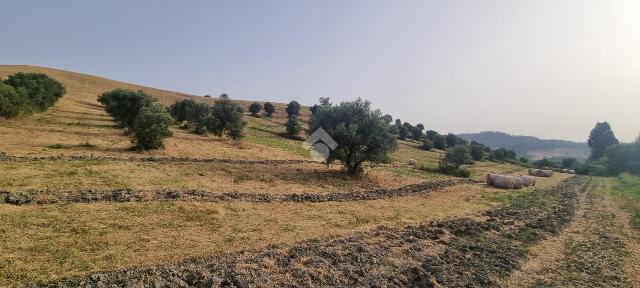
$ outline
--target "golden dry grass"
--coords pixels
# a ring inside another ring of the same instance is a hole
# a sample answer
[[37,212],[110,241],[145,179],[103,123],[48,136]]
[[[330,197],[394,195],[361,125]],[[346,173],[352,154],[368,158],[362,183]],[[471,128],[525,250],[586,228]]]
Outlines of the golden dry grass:
[[[153,96],[165,105],[169,105],[178,100],[189,98],[204,102],[211,103],[215,100],[181,93],[151,88],[83,74],[41,67],[0,65],[0,78],[19,72],[31,72],[44,73],[64,84],[67,92],[54,107],[45,112],[18,119],[0,119],[0,147],[5,152],[16,155],[92,154],[98,155],[127,156],[138,152],[127,151],[131,146],[130,139],[124,135],[122,130],[118,129],[97,101],[97,95],[116,88],[142,90]],[[243,159],[301,159],[304,155],[297,146],[294,148],[271,145],[265,139],[265,133],[272,138],[274,134],[253,129],[250,125],[248,140],[240,143],[225,138],[205,137],[175,129],[176,135],[167,140],[165,149],[144,153],[154,155],[228,158]],[[273,123],[284,123],[286,116],[283,104],[275,103],[278,110],[269,120]],[[67,148],[61,149],[52,149],[47,146],[59,144]],[[238,100],[239,105],[248,106],[251,102]],[[282,139],[278,141],[292,145],[292,140]],[[86,142],[96,147],[82,147]],[[304,117],[309,113],[307,108],[302,111]],[[253,127],[260,128],[260,124]]]
[[[14,206],[0,203],[0,286],[26,281],[54,279],[93,271],[149,264],[247,249],[258,249],[272,243],[290,243],[311,238],[347,234],[381,225],[393,226],[415,224],[445,217],[457,217],[476,213],[523,191],[498,190],[482,185],[464,185],[433,192],[425,196],[349,202],[252,204],[239,202],[225,203],[170,202],[120,203]],[[416,169],[407,165],[408,159],[415,159],[423,165],[435,167],[444,153],[438,150],[422,151],[418,142],[401,141],[399,149],[391,155],[392,164],[367,167],[368,174],[362,179],[351,179],[339,174],[339,167],[316,164],[295,164],[278,166],[180,162],[62,161],[0,162],[0,189],[14,191],[31,189],[57,191],[127,188],[137,190],[180,189],[202,189],[213,192],[257,192],[273,194],[303,192],[321,193],[389,188],[452,177]],[[278,112],[271,118],[247,116],[247,136],[241,143],[222,138],[201,136],[179,130],[167,140],[165,149],[141,153],[128,150],[131,141],[115,125],[95,99],[100,93],[116,88],[141,89],[168,105],[178,100],[192,97],[200,102],[213,100],[180,93],[150,88],[67,71],[37,67],[0,65],[0,78],[18,72],[43,72],[63,83],[68,92],[56,105],[46,112],[14,120],[0,119],[0,150],[13,155],[104,155],[122,157],[149,155],[206,158],[251,159],[309,159],[301,142],[282,137],[286,115],[283,104],[276,104]],[[479,162],[469,167],[478,180],[488,172],[516,171],[515,165]],[[540,180],[539,186],[551,185],[566,176]],[[305,107],[301,119],[306,122],[309,112]],[[247,107],[251,101],[237,101]]]
[[[452,217],[469,216],[497,204],[490,195],[513,194],[522,193],[527,190],[513,191],[498,190],[478,184],[446,188],[423,196],[367,201],[310,203],[282,203],[254,204],[238,202],[227,203],[169,202],[135,203],[116,204],[112,203],[19,206],[0,205],[0,237],[3,241],[0,250],[0,285],[24,281],[44,280],[96,271],[182,260],[187,257],[216,255],[225,252],[259,248],[276,243],[291,243],[312,238],[323,238],[372,228],[379,225],[394,226],[424,223],[431,220]],[[559,181],[561,177],[556,177],[545,186]]]
[[232,192],[255,192],[277,194],[299,192],[320,193],[362,191],[380,188],[394,188],[438,178],[408,176],[385,169],[373,169],[367,176],[360,179],[353,179],[342,173],[339,166],[308,163],[280,165],[277,166],[187,162],[139,162],[117,161],[34,161],[32,162],[0,162],[0,186],[3,190],[14,191],[36,190],[59,191],[68,191],[92,189],[121,189],[126,188],[138,191],[150,191],[166,189],[202,189],[213,193]]

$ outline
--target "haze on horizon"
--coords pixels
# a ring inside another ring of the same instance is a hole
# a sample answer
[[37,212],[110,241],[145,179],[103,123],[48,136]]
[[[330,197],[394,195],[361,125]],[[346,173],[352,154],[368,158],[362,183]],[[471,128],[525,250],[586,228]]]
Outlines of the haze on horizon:
[[79,1],[6,1],[2,2],[0,64],[26,64],[57,68],[198,95],[228,93],[232,98],[282,102],[297,100],[306,105],[314,105],[319,97],[330,97],[335,102],[363,97],[385,112],[413,124],[423,123],[426,127],[444,133],[491,131],[584,142],[596,121],[608,121],[621,141],[632,141],[640,130],[640,2],[634,1],[313,1]]

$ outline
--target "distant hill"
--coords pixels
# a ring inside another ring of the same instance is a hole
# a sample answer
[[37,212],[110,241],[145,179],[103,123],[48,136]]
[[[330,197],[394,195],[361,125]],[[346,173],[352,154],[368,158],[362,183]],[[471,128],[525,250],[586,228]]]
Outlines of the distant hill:
[[499,132],[487,131],[487,132],[459,134],[460,137],[468,141],[475,141],[491,147],[492,149],[501,148],[501,147],[515,151],[520,156],[524,156],[532,159],[551,158],[573,157],[581,159],[587,159],[590,153],[590,150],[586,143],[581,143],[563,140],[553,140],[541,139],[531,136],[520,136]]

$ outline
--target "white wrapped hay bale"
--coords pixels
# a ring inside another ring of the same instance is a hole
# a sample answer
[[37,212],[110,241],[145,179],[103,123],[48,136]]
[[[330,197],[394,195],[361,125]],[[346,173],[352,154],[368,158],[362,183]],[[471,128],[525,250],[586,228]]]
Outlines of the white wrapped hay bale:
[[408,161],[408,165],[415,166],[417,166],[417,160],[415,159],[409,159]]

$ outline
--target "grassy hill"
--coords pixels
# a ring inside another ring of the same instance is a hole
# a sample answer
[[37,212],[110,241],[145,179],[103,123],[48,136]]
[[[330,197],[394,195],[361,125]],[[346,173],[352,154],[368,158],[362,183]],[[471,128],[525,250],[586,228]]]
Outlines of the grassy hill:
[[468,141],[475,141],[491,147],[492,149],[505,148],[515,151],[518,155],[528,157],[532,159],[553,158],[561,158],[572,157],[580,159],[585,159],[589,157],[590,151],[586,143],[580,143],[571,141],[542,139],[530,136],[522,136],[512,135],[501,132],[494,132],[489,131],[485,132],[460,134],[460,137]]
[[[367,167],[368,174],[359,179],[347,178],[340,170],[340,166],[308,162],[309,156],[301,142],[282,137],[286,117],[283,104],[277,104],[278,112],[271,118],[247,116],[247,138],[239,142],[224,138],[196,135],[179,129],[166,143],[166,149],[149,152],[130,151],[130,139],[118,128],[95,99],[100,93],[116,88],[141,89],[168,105],[180,99],[193,98],[199,101],[214,101],[197,96],[145,87],[88,75],[41,67],[0,65],[0,77],[19,72],[45,73],[63,83],[68,92],[57,104],[46,112],[11,120],[0,119],[0,152],[8,153],[0,156],[0,198],[10,203],[0,205],[0,286],[11,286],[19,283],[56,280],[101,271],[141,267],[163,263],[179,263],[191,258],[226,257],[242,252],[253,253],[272,244],[289,245],[314,238],[327,239],[371,230],[382,225],[389,228],[426,223],[432,220],[470,216],[505,202],[515,196],[533,190],[507,191],[492,188],[480,183],[487,172],[524,173],[523,167],[491,162],[478,162],[468,167],[477,182],[463,181],[452,177],[416,169],[406,164],[409,159],[417,159],[420,165],[435,167],[444,151],[422,151],[418,142],[402,141],[389,164]],[[548,187],[564,179],[566,174],[541,180],[538,187]],[[301,119],[307,121],[309,113],[305,107]],[[246,107],[251,101],[237,100]]]

